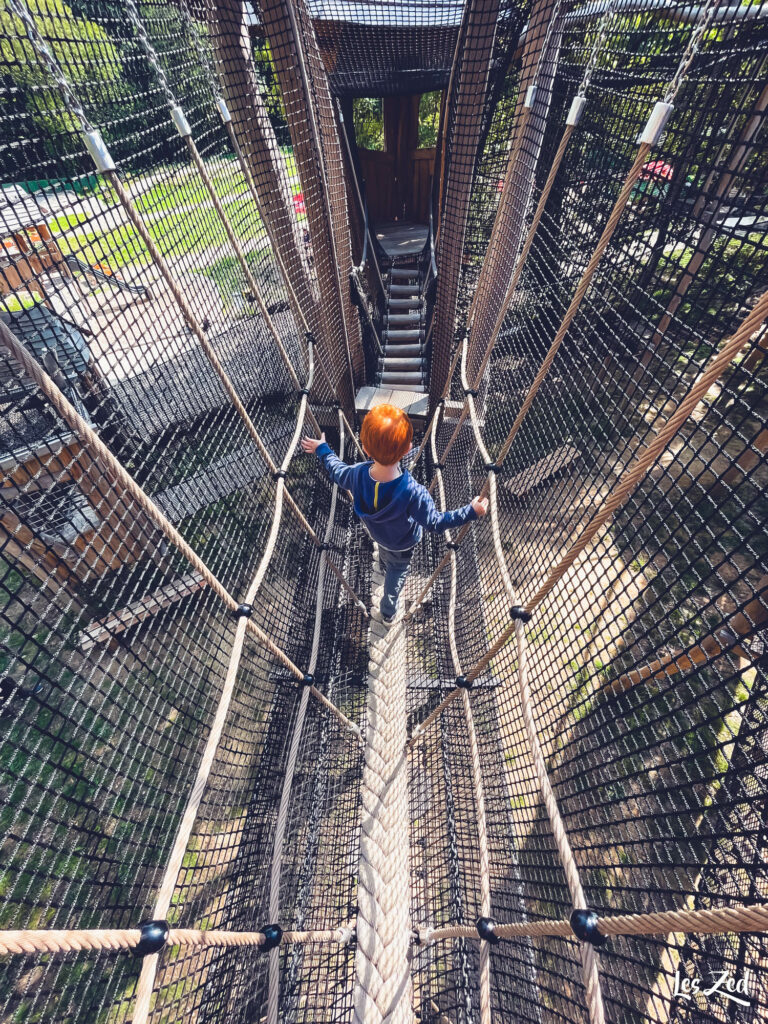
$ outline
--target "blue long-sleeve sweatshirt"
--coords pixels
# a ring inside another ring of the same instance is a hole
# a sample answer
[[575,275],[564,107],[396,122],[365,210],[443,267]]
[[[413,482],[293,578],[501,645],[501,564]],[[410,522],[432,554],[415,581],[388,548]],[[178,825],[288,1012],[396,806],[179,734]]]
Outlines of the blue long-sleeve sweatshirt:
[[422,527],[431,532],[440,532],[460,526],[478,517],[470,503],[461,509],[440,513],[427,489],[413,479],[407,470],[394,480],[385,482],[374,481],[370,473],[373,461],[367,461],[350,466],[340,460],[326,442],[316,448],[316,455],[320,458],[333,482],[351,491],[354,499],[354,509],[375,542],[388,549],[398,551],[406,550],[414,546],[422,537]]

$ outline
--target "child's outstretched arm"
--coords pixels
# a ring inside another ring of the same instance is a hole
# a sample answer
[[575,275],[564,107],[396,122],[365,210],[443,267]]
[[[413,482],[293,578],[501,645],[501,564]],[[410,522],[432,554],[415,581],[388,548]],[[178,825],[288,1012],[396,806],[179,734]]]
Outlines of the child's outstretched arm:
[[488,508],[488,499],[477,496],[467,505],[462,508],[440,513],[427,489],[419,485],[413,494],[408,512],[412,518],[430,532],[443,532],[448,529],[461,526],[468,522],[484,516]]
[[350,488],[354,471],[354,467],[349,466],[340,460],[326,442],[325,433],[322,432],[320,440],[307,437],[303,438],[301,443],[303,451],[308,454],[315,453],[322,461],[329,475],[332,482],[346,489]]

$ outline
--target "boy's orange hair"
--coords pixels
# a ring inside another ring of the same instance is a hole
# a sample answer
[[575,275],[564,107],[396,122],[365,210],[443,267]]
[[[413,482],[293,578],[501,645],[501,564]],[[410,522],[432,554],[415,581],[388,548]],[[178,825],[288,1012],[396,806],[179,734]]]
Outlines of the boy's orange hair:
[[361,430],[361,442],[368,455],[376,461],[386,465],[394,465],[410,450],[413,436],[413,428],[408,416],[404,411],[390,404],[380,404],[371,409],[364,419]]

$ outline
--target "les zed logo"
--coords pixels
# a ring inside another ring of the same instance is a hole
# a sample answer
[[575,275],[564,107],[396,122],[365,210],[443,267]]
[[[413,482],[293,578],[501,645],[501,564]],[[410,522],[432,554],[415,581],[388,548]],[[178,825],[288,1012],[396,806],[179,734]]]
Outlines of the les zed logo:
[[726,970],[721,973],[713,972],[714,983],[708,988],[702,987],[702,980],[698,977],[690,978],[680,974],[679,969],[675,975],[675,982],[673,996],[688,1000],[699,993],[706,997],[718,995],[727,1000],[745,1007],[750,1005],[748,998],[740,998],[749,996],[746,972],[743,978],[735,978]]

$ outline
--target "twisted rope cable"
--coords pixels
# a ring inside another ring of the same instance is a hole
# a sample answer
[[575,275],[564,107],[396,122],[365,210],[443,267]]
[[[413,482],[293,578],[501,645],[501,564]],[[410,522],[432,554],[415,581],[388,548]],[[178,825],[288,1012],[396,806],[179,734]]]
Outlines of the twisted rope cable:
[[[370,629],[370,652],[364,770],[361,788],[362,815],[358,873],[357,941],[353,1003],[353,1024],[410,1024],[414,1021],[410,964],[410,864],[406,735],[406,680],[403,629],[394,626],[387,632],[385,625],[373,620]],[[383,575],[375,567],[373,601],[380,599],[383,588]]]
[[[309,688],[303,687],[291,739],[275,829],[271,867],[269,905],[269,922],[279,923],[280,911],[280,888],[283,848],[295,770],[309,699]],[[318,659],[322,621],[325,580],[326,551],[322,550],[320,560],[315,605],[315,613],[311,653],[308,668],[309,674],[314,674]],[[280,988],[279,967],[279,950],[270,950],[268,981],[267,1023],[274,1024],[278,1022]],[[333,529],[339,485],[333,484],[330,507],[323,540],[324,544],[329,544]],[[339,458],[343,460],[344,454],[345,436],[343,420],[339,409]]]
[[[671,417],[666,421],[653,440],[639,454],[632,465],[623,473],[611,494],[565,555],[550,572],[545,580],[525,606],[531,612],[556,586],[597,533],[610,519],[656,462],[710,388],[745,347],[768,316],[768,290],[760,296],[751,312],[742,321],[738,329],[723,345],[694,383]],[[506,643],[514,631],[514,625],[509,625],[471,671],[469,678],[474,678],[482,672]]]
[[[768,933],[768,903],[750,906],[738,906],[704,910],[675,910],[655,913],[611,916],[598,918],[597,927],[601,934],[607,936],[652,935],[674,932],[692,934]],[[575,937],[570,922],[566,920],[542,920],[496,925],[495,932],[500,939],[522,937]],[[476,928],[457,924],[417,931],[416,935],[421,944],[463,938],[478,938]]]
[[[112,951],[121,952],[134,951],[141,937],[140,928],[129,929],[37,930],[0,930],[0,956]],[[171,928],[165,947],[223,947],[262,946],[266,940],[264,933]],[[348,944],[355,930],[348,924],[333,930],[301,931],[286,931],[282,933],[281,944],[299,943]]]
[[[490,867],[484,787],[478,742],[470,698],[467,689],[461,690],[464,717],[470,746],[470,759],[478,838],[481,916],[491,917]],[[455,618],[457,590],[457,557],[455,548],[449,548],[451,565],[449,592],[448,627],[450,653],[455,676],[460,676],[462,672],[461,661],[456,640]],[[479,962],[480,986],[480,1012],[481,1024],[491,1024],[490,942],[481,942]],[[447,506],[442,470],[437,469],[440,508],[445,513]],[[431,430],[431,445],[433,460],[437,462],[435,430]],[[451,543],[450,531],[446,531],[447,542]]]
[[[199,808],[220,742],[238,675],[244,643],[246,617],[238,618],[224,684],[215,715],[191,793],[171,851],[154,905],[153,918],[159,920],[166,917],[175,891]],[[252,605],[259,591],[274,553],[281,523],[283,504],[284,480],[281,476],[277,482],[271,528],[263,554],[245,597],[245,603]],[[133,1024],[144,1024],[148,1020],[159,960],[159,953],[144,958],[136,992],[136,1001],[132,1018]],[[296,426],[281,466],[281,471],[286,471],[297,447],[304,421],[307,405],[307,395],[303,394]],[[307,387],[311,386],[314,364],[311,344],[308,353],[309,368]]]
[[[235,611],[239,604],[155,504],[116,458],[89,424],[85,421],[36,360],[1,320],[0,322],[0,341],[29,378],[35,383],[64,421],[80,439],[83,446],[96,463],[107,469],[114,479],[110,483],[123,500],[128,496],[145,512],[167,539],[203,577],[212,590],[230,611]],[[299,680],[303,679],[303,673],[279,647],[252,620],[246,620],[246,628],[273,656]]]

